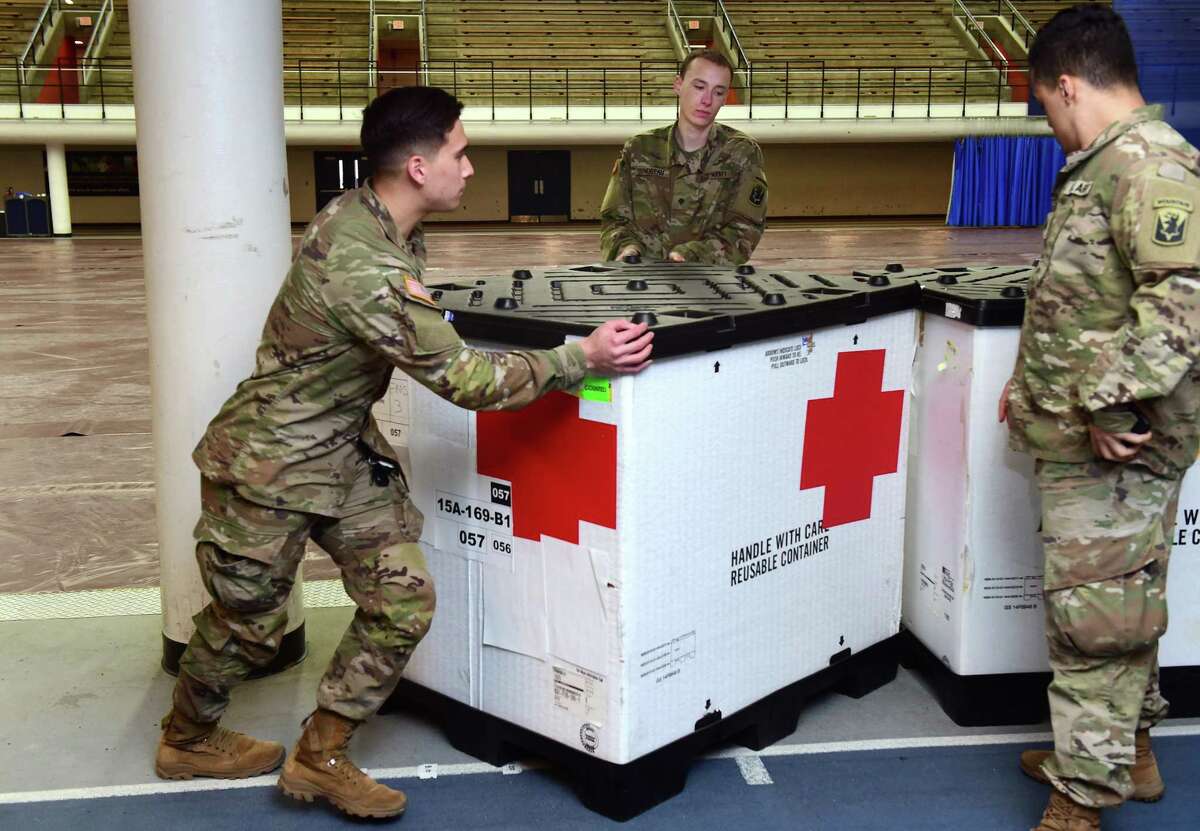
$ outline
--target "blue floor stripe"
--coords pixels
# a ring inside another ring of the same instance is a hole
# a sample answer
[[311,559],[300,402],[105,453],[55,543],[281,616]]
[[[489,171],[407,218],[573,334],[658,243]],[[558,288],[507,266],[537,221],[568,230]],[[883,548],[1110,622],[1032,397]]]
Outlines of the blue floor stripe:
[[[995,831],[1033,828],[1045,804],[1049,789],[1022,776],[1017,769],[1018,746],[993,746],[843,753],[764,758],[775,785],[747,786],[733,759],[707,760],[693,766],[685,793],[621,826],[630,829],[794,831],[894,831],[898,829]],[[15,830],[157,831],[164,829],[252,828],[256,830],[343,829],[348,825],[379,824],[350,821],[326,808],[295,803],[272,788],[0,806],[0,828]],[[411,806],[400,827],[454,831],[520,829],[546,827],[559,831],[613,827],[618,825],[581,807],[567,784],[545,772],[531,771],[517,776],[473,775],[396,782],[409,793]],[[1132,803],[1104,815],[1104,831],[1196,829],[1200,819],[1200,737],[1168,737],[1154,740],[1168,789],[1164,801],[1151,805]]]

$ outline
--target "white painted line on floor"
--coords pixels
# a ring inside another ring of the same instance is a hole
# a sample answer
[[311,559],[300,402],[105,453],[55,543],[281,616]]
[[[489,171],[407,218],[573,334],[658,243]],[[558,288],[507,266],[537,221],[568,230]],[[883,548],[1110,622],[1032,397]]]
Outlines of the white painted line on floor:
[[[159,587],[139,587],[57,592],[0,593],[0,621],[50,620],[161,614],[161,596]],[[354,602],[346,595],[340,579],[308,581],[304,583],[304,603],[307,608],[325,608],[351,606]]]
[[737,758],[751,752],[763,757],[780,757],[847,752],[899,750],[921,748],[962,747],[1003,744],[1021,744],[1043,742],[1052,740],[1052,734],[1048,732],[1033,733],[966,735],[961,736],[921,737],[824,742],[773,745],[758,751],[748,751],[743,748],[731,748],[712,754],[709,758]]
[[[1037,743],[1051,741],[1052,734],[1045,732],[929,737],[776,745],[757,751],[737,748],[704,755],[704,759],[734,759],[748,781],[747,766],[754,767],[753,760],[743,764],[742,759],[757,760],[762,773],[771,778],[760,757],[782,757],[847,752]],[[70,800],[141,796],[191,792],[267,787],[276,784],[276,774],[241,780],[198,779],[186,781],[157,781],[141,784],[6,793],[0,793],[0,805],[37,803]],[[437,765],[437,777],[483,774],[508,775],[541,768],[540,764],[511,764],[503,767],[477,762],[459,764]],[[377,779],[415,779],[420,777],[423,766],[367,769],[367,773]],[[1154,736],[1200,736],[1200,723],[1155,728]]]
[[760,785],[774,785],[773,779],[759,755],[755,754],[736,756],[736,763],[746,783],[753,786]]
[[[737,758],[747,755],[757,755],[763,757],[780,757],[831,753],[932,748],[1044,743],[1053,741],[1053,733],[1041,732],[965,735],[958,736],[922,737],[805,743],[801,744],[776,744],[755,752],[742,748],[731,748],[708,755],[704,758]],[[1155,727],[1153,736],[1200,736],[1200,724]]]
[[[0,805],[37,803],[89,799],[159,795],[182,793],[268,787],[276,785],[278,774],[272,774],[237,780],[199,779],[180,781],[158,781],[141,784],[58,789],[0,794]],[[434,766],[438,777],[495,773],[506,773],[504,769],[480,762]],[[367,774],[377,779],[403,779],[422,778],[421,773],[428,765],[366,770]]]

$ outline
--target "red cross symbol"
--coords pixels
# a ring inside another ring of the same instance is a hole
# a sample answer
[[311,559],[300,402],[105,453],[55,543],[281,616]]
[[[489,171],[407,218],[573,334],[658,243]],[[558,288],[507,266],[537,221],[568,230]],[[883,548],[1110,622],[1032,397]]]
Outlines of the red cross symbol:
[[833,397],[809,400],[803,450],[800,490],[825,486],[823,522],[825,529],[871,517],[874,477],[897,472],[904,397],[903,390],[882,391],[885,350],[839,352]]
[[477,470],[479,474],[512,482],[514,536],[537,541],[544,535],[577,544],[579,520],[615,529],[616,521],[616,426],[579,418],[579,399],[564,393],[552,393],[517,411],[479,412],[477,418]]

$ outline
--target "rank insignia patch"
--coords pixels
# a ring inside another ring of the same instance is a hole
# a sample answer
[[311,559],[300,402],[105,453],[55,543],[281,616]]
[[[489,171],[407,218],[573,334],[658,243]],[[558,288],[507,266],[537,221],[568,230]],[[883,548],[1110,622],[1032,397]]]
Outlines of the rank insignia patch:
[[1173,246],[1182,244],[1186,239],[1188,223],[1193,206],[1189,200],[1173,198],[1163,198],[1154,201],[1155,215],[1155,224],[1153,236],[1154,243],[1164,246]]

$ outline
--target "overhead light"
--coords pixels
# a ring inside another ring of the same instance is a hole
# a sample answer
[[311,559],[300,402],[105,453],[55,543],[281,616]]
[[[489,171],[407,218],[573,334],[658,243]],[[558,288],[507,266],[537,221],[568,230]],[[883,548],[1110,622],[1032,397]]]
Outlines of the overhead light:
[[68,5],[74,5],[74,0],[65,0],[65,4]]
[[75,40],[74,43],[76,45],[84,45],[84,42],[81,40]]

